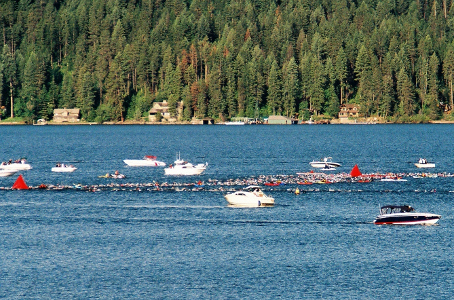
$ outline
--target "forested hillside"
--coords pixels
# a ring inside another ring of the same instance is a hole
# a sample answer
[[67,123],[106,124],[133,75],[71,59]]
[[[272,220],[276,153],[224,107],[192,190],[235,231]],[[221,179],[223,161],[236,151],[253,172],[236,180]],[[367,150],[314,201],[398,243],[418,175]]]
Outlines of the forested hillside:
[[217,119],[227,119],[237,116],[257,117],[275,114],[308,118],[311,114],[336,116],[342,103],[358,103],[365,116],[379,116],[404,121],[436,119],[453,106],[454,50],[454,8],[451,0],[367,0],[363,1],[327,0],[277,1],[263,0],[135,0],[0,0],[0,30],[2,45],[0,56],[0,105],[4,117],[22,117],[29,121],[39,118],[51,119],[54,108],[80,108],[82,118],[88,121],[118,121],[145,117],[153,102],[167,100],[175,114],[177,101],[184,101],[183,120],[208,116]]

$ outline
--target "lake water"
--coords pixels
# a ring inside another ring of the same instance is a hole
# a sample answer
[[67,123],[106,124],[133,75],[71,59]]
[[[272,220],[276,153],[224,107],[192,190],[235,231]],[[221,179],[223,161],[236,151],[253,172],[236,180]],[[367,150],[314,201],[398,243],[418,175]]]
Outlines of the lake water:
[[[272,299],[375,299],[382,297],[393,299],[447,299],[454,293],[454,238],[453,217],[454,177],[413,179],[409,176],[407,182],[340,183],[331,185],[298,186],[303,192],[296,196],[292,191],[297,184],[264,189],[277,200],[273,208],[244,209],[228,207],[223,192],[212,186],[200,191],[163,191],[107,188],[97,192],[72,189],[54,190],[0,191],[0,298],[11,299]],[[114,183],[190,183],[204,181],[255,178],[265,175],[293,175],[310,170],[309,161],[329,156],[343,164],[336,172],[349,172],[356,163],[362,172],[421,172],[413,165],[421,156],[436,163],[435,172],[454,173],[453,125],[223,126],[0,126],[0,161],[26,157],[34,169],[21,172],[28,185],[94,185]],[[443,215],[437,226],[377,226],[372,223],[378,213],[379,204],[410,204],[418,210]],[[125,165],[122,159],[139,159],[146,155],[157,155],[159,160],[172,164],[178,152],[189,162],[210,164],[205,174],[197,177],[165,177],[163,168],[132,168]],[[74,173],[64,174],[50,172],[56,162],[72,163],[79,168]],[[116,170],[128,176],[122,181],[97,177]],[[0,187],[11,187],[18,175],[0,179]]]

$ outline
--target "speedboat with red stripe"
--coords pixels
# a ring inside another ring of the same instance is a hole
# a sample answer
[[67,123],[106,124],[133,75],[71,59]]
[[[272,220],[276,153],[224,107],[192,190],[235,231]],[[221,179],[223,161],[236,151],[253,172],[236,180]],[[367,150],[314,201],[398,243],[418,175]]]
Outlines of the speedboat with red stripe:
[[408,205],[396,206],[398,205],[388,205],[380,208],[380,215],[375,219],[374,224],[379,225],[432,225],[438,222],[441,217],[441,215],[434,214],[430,213],[420,213],[416,212],[414,208]]

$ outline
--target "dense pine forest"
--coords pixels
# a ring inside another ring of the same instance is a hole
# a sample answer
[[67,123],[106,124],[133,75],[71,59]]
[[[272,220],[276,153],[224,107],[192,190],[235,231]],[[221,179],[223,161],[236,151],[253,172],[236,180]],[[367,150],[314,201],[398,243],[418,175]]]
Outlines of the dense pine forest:
[[417,122],[439,119],[453,107],[454,53],[454,0],[367,0],[363,1],[327,0],[276,1],[268,0],[69,0],[0,0],[0,33],[3,44],[0,53],[0,114],[1,118],[20,117],[30,122],[39,118],[51,119],[54,108],[81,108],[81,119],[92,122],[138,120],[147,115],[154,101],[167,101],[174,115],[179,101],[184,101],[184,110],[180,120],[208,117],[225,120],[235,117],[252,117],[278,115],[307,119],[311,116],[337,117],[340,104],[357,103],[365,117],[374,116],[402,122]]

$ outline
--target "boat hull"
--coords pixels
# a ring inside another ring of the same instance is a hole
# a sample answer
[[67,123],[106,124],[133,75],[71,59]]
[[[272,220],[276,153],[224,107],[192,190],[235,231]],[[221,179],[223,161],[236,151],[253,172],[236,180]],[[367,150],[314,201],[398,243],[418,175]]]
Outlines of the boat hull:
[[199,175],[203,173],[206,169],[206,165],[199,165],[195,166],[191,165],[176,165],[176,166],[163,169],[165,170],[165,175],[180,176],[188,176]]
[[32,169],[31,165],[30,164],[16,163],[11,163],[13,164],[1,165],[0,164],[0,169],[9,170],[18,170],[16,171],[24,170],[28,170]]
[[226,122],[225,125],[235,126],[236,124],[236,126],[241,125],[245,125],[245,122],[237,121],[239,122]]
[[424,164],[419,163],[415,163],[415,166],[419,168],[435,168],[435,163],[422,163]]
[[128,166],[135,167],[159,167],[167,165],[164,162],[152,160],[146,160],[140,159],[142,160],[123,160]]
[[374,222],[374,224],[379,225],[431,225],[436,224],[441,217],[442,216],[434,214],[412,213],[401,213],[397,214],[383,215],[378,216]]
[[405,182],[408,180],[404,179],[400,179],[402,178],[397,179],[391,178],[383,178],[379,181],[388,182]]
[[337,169],[333,167],[326,168],[326,167],[325,167],[320,170],[327,171],[334,171]]
[[336,168],[342,166],[338,163],[332,162],[326,162],[318,161],[320,162],[314,161],[309,163],[311,164],[310,165],[315,168],[325,168],[327,166],[331,168]]
[[6,177],[14,175],[17,171],[15,170],[0,170],[0,177]]
[[54,167],[50,170],[53,172],[61,172],[66,173],[73,172],[78,169],[74,167]]
[[274,198],[268,197],[267,196],[259,197],[249,192],[235,192],[235,193],[224,195],[225,198],[229,204],[229,205],[237,207],[259,207],[274,206]]

